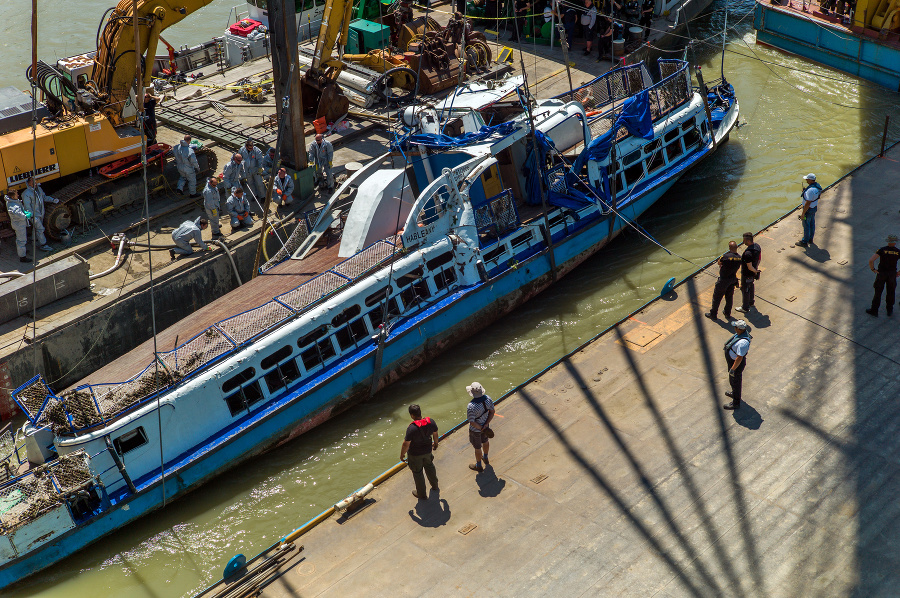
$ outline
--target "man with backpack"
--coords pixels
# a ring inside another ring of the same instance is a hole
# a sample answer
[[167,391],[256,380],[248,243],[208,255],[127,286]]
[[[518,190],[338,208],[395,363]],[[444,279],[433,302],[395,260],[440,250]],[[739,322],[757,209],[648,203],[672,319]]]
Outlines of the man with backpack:
[[474,381],[466,390],[472,398],[467,407],[467,419],[469,423],[469,439],[475,451],[476,463],[468,465],[470,469],[479,472],[483,472],[482,459],[486,465],[490,465],[488,454],[489,448],[489,439],[495,436],[489,425],[495,414],[495,408],[491,399],[485,392],[481,384]]
[[813,239],[815,231],[815,218],[819,199],[822,192],[822,188],[816,181],[816,175],[810,172],[804,179],[807,185],[803,190],[801,194],[802,199],[801,214],[797,217],[802,221],[803,229],[803,238],[795,244],[798,246],[807,247],[813,243]]
[[413,404],[407,409],[413,421],[408,427],[402,447],[400,457],[401,461],[405,461],[408,452],[408,464],[413,476],[416,488],[413,494],[418,500],[426,499],[425,476],[427,475],[432,490],[439,491],[438,480],[432,451],[438,449],[438,429],[436,423],[429,417],[422,417],[420,405]]
[[742,394],[742,375],[747,363],[746,359],[752,338],[750,334],[748,325],[742,320],[737,320],[731,323],[735,334],[724,344],[724,352],[728,368],[729,382],[732,390],[725,393],[727,397],[731,398],[732,402],[724,405],[725,410],[735,410],[740,407]]

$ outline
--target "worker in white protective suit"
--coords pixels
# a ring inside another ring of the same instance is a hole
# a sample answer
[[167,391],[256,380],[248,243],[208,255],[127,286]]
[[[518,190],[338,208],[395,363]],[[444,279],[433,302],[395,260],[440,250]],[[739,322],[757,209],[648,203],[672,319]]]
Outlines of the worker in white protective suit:
[[266,179],[272,175],[272,170],[274,166],[275,160],[275,149],[270,147],[267,151],[262,163],[263,177]]
[[315,168],[314,172],[315,184],[320,187],[324,184],[330,192],[334,190],[334,181],[332,171],[332,165],[334,152],[332,144],[324,138],[323,134],[317,134],[313,143],[311,143],[308,149],[308,160]]
[[220,213],[221,197],[218,188],[218,179],[215,177],[210,177],[202,193],[204,200],[204,208],[212,228],[212,237],[222,236],[219,219]]
[[242,187],[234,187],[231,194],[226,203],[227,210],[230,216],[232,230],[239,229],[242,225],[248,227],[252,226],[253,218],[249,210],[250,208],[248,200],[244,196]]
[[288,175],[285,168],[280,168],[273,181],[273,198],[278,206],[286,206],[292,203],[293,199],[292,196],[294,189],[294,182],[292,177]]
[[197,175],[200,170],[199,164],[194,151],[190,144],[192,139],[190,135],[185,135],[182,141],[173,149],[176,165],[179,175],[179,179],[177,185],[178,192],[183,194],[183,190],[186,182],[190,193],[190,198],[195,198],[199,197],[197,190]]
[[53,247],[49,246],[45,234],[44,222],[45,212],[45,203],[49,202],[53,204],[59,203],[58,199],[46,195],[39,184],[37,184],[33,177],[29,177],[26,188],[22,194],[23,205],[26,212],[30,212],[33,215],[29,217],[32,221],[33,232],[36,241],[42,251],[53,251]]
[[263,156],[261,150],[254,146],[252,139],[247,139],[244,146],[239,151],[243,159],[244,171],[248,188],[258,201],[264,197],[265,189],[262,178],[263,166]]
[[235,153],[232,158],[223,170],[223,176],[222,181],[226,194],[235,187],[241,187],[241,181],[246,178],[243,163],[243,156],[239,153]]
[[27,241],[27,225],[30,214],[26,212],[23,204],[19,197],[18,191],[14,189],[10,189],[4,198],[8,215],[10,220],[10,224],[15,233],[16,238],[15,243],[20,262],[29,262],[30,260],[26,257]]
[[194,252],[190,241],[195,241],[200,248],[205,251],[211,249],[203,242],[201,231],[206,229],[208,225],[207,219],[201,216],[194,221],[189,220],[184,222],[176,229],[172,232],[172,239],[177,247],[169,250],[170,256],[174,261],[176,255],[190,255]]

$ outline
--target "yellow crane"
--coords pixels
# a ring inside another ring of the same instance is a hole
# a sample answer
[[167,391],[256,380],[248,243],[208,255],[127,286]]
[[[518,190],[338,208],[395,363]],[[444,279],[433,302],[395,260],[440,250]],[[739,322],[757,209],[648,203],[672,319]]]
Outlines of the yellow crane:
[[[96,190],[96,185],[87,183],[79,185],[79,181],[88,178],[88,170],[141,153],[141,131],[136,126],[136,93],[141,94],[151,81],[151,69],[161,32],[212,1],[211,0],[122,0],[106,13],[100,32],[91,79],[78,88],[50,66],[40,63],[36,72],[28,71],[28,75],[42,91],[51,114],[40,122],[34,135],[30,126],[0,136],[0,191],[24,187],[28,177],[34,175],[40,183],[60,179],[57,189],[67,186],[60,203],[47,210],[46,221],[48,233],[55,238],[71,221],[71,203],[79,194]],[[138,57],[135,53],[136,38],[147,66],[137,90],[134,85]],[[134,26],[135,9],[138,23],[137,32]],[[214,161],[214,154],[208,152],[206,158]]]

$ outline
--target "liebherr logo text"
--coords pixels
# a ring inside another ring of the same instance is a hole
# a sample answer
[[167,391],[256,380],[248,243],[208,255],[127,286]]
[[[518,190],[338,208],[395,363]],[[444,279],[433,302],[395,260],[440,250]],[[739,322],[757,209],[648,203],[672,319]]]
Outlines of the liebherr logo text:
[[16,173],[12,176],[7,178],[8,185],[19,183],[28,179],[34,173],[35,178],[41,178],[41,177],[58,171],[59,167],[58,163],[57,163],[39,168],[35,171],[29,171]]
[[426,238],[429,234],[435,230],[435,226],[433,225],[427,228],[417,229],[417,230],[403,236],[406,242],[412,242],[416,240]]

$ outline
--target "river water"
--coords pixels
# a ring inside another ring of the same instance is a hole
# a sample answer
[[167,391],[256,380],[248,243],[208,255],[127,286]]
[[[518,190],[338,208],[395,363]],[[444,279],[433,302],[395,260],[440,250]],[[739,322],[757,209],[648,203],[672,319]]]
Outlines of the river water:
[[[636,235],[627,232],[541,296],[348,413],[237,470],[231,471],[161,511],[132,525],[42,573],[3,596],[70,598],[187,596],[216,579],[232,554],[253,555],[397,462],[402,435],[408,421],[406,406],[415,401],[445,429],[463,419],[467,397],[463,386],[477,379],[495,398],[657,295],[666,279],[688,276],[696,266],[669,255]],[[813,171],[824,187],[879,150],[885,114],[896,113],[898,94],[754,44],[750,0],[730,2],[730,24],[724,68],[740,99],[742,124],[716,155],[691,172],[643,217],[642,225],[665,246],[696,263],[708,263],[746,230],[759,230],[798,203],[802,176]],[[113,0],[41,0],[40,56],[49,61],[92,47],[99,15]],[[4,43],[0,79],[2,85],[24,86],[23,70],[27,61],[28,1],[8,0],[0,4],[0,17],[17,40]],[[174,46],[209,38],[223,31],[233,0],[215,0],[189,22],[165,33]],[[725,3],[717,0],[710,15],[693,24],[692,33],[701,40],[722,31]],[[698,49],[697,58],[710,78],[719,74],[721,37]],[[752,56],[810,72],[802,72],[764,64]],[[891,126],[888,140],[900,139],[900,128]]]

